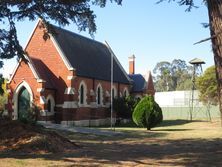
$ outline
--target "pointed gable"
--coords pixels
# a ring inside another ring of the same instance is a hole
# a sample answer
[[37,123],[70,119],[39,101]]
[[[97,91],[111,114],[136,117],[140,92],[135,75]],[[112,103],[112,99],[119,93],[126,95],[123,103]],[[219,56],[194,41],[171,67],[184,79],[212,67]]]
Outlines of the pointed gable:
[[152,75],[150,71],[148,71],[148,72],[145,79],[146,79],[146,93],[150,95],[154,96],[155,92],[155,90],[153,80]]

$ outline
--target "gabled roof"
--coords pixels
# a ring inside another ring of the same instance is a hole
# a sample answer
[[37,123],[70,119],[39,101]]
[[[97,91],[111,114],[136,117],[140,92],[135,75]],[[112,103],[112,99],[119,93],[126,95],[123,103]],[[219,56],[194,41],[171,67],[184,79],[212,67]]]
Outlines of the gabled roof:
[[[111,52],[108,47],[104,44],[88,38],[81,36],[77,34],[61,28],[57,27],[53,25],[53,29],[54,33],[52,35],[57,44],[62,51],[65,57],[73,68],[76,69],[77,76],[87,77],[102,80],[110,81],[111,71]],[[124,83],[129,84],[129,79],[124,70],[116,58],[114,58],[113,65],[114,74],[113,79],[114,82]]]
[[132,92],[143,92],[145,88],[146,84],[146,81],[144,77],[140,74],[129,74],[128,76],[133,80],[132,84],[133,82]]
[[[24,55],[24,58],[28,61],[26,62],[29,67],[31,70],[34,76],[38,83],[39,82],[43,81],[41,78],[41,77],[35,66],[30,58],[26,55]],[[15,75],[17,70],[18,70],[20,63],[23,61],[22,58],[20,58],[16,66],[13,71],[11,76],[10,77],[8,82],[7,80],[7,83],[11,83],[11,82]]]
[[129,77],[133,80],[132,84],[133,82],[132,92],[142,92],[150,95],[154,95],[155,94],[155,90],[153,82],[152,75],[150,71],[148,71],[145,76],[143,76],[140,74],[129,74]]

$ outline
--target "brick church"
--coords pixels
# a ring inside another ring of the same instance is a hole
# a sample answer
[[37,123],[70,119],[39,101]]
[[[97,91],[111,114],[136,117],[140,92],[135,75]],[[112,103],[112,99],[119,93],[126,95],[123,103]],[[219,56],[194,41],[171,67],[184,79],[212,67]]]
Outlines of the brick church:
[[[24,49],[27,54],[25,55],[26,61],[21,59],[14,70],[7,84],[7,90],[9,93],[7,108],[8,114],[14,119],[25,117],[27,113],[34,109],[37,110],[38,117],[38,121],[46,121],[64,124],[71,124],[77,126],[99,125],[106,124],[110,117],[110,105],[111,93],[113,97],[127,96],[130,94],[139,98],[146,94],[154,95],[155,92],[153,84],[152,77],[150,72],[145,76],[138,74],[134,74],[135,70],[135,56],[129,57],[129,74],[126,73],[109,45],[84,37],[53,25],[50,25],[51,32],[40,19],[35,27],[27,44]],[[111,87],[111,59],[113,57],[113,86]]]

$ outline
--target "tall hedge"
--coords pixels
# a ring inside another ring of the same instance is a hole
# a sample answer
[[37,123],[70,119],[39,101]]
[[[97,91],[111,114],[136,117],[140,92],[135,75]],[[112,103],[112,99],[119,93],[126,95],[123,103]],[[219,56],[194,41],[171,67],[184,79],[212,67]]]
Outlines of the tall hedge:
[[153,96],[145,96],[137,105],[134,110],[133,115],[133,120],[135,123],[136,124],[141,127],[146,127],[148,131],[149,130],[153,127],[154,127],[161,122],[162,122],[163,118],[162,111],[158,104],[155,101]]

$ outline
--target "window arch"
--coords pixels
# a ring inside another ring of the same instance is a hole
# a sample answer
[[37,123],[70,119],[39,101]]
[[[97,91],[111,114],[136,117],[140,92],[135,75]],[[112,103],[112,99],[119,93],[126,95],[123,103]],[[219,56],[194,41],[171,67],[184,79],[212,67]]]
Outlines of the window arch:
[[117,90],[115,86],[113,86],[112,89],[111,94],[112,92],[112,97],[115,98],[117,97]]
[[32,107],[33,99],[33,93],[31,88],[27,82],[26,81],[22,81],[16,88],[14,92],[13,91],[13,96],[14,108],[13,119],[18,119],[18,107],[19,99],[18,99],[20,91],[24,88],[27,89],[28,92],[30,96],[30,107]]
[[54,114],[55,102],[54,97],[50,94],[49,94],[46,99],[47,105],[47,110],[50,114]]
[[101,84],[100,83],[97,87],[97,91],[96,95],[97,95],[96,99],[97,105],[102,105],[103,103],[103,92]]
[[129,92],[127,88],[124,88],[123,95],[125,97],[129,96]]
[[79,86],[79,104],[81,105],[88,104],[86,103],[87,95],[87,87],[84,81],[82,81]]
[[47,108],[48,112],[51,112],[52,108],[51,107],[51,102],[50,98],[47,102]]

